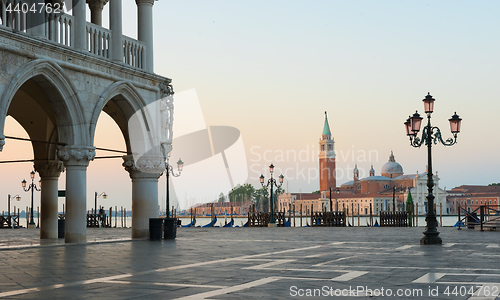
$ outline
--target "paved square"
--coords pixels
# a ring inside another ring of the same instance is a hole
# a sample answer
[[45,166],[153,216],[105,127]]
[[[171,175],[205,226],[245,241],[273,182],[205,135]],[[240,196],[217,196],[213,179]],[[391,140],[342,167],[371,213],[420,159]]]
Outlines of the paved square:
[[[0,298],[13,299],[82,299],[86,298],[113,299],[300,299],[363,297],[421,299],[497,299],[500,292],[499,234],[495,232],[459,231],[455,228],[439,228],[444,244],[440,246],[419,246],[423,228],[179,228],[176,241],[129,240],[130,229],[89,229],[87,244],[67,245],[44,241],[41,245],[35,236],[39,231],[19,230],[0,231]],[[16,240],[12,235],[17,233],[25,236]]]

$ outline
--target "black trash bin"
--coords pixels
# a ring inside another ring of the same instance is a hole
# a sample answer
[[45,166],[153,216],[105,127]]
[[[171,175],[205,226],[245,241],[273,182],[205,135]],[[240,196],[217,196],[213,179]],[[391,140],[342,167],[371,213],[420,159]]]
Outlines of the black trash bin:
[[175,218],[165,218],[164,229],[164,239],[174,239],[176,238],[177,224],[177,219]]
[[149,221],[150,240],[152,241],[156,241],[161,240],[162,236],[163,219],[161,218],[150,218]]
[[467,216],[467,223],[468,229],[474,229],[475,225],[479,225],[479,223],[477,221],[477,213],[473,212],[468,215]]
[[64,238],[65,236],[65,219],[58,219],[58,238]]

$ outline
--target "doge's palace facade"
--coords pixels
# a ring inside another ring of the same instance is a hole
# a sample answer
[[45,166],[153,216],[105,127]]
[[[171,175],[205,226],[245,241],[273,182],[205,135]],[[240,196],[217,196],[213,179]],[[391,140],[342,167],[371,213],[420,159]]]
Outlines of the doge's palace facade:
[[[9,115],[22,125],[31,139],[34,152],[34,166],[42,181],[40,238],[57,238],[58,198],[58,179],[64,169],[66,178],[66,207],[65,242],[86,242],[86,172],[88,164],[95,157],[94,134],[96,123],[102,111],[109,114],[118,125],[123,133],[127,148],[123,164],[132,181],[132,238],[149,237],[148,218],[158,217],[158,178],[165,169],[164,154],[154,149],[139,157],[134,155],[130,134],[129,119],[141,112],[147,121],[145,107],[173,93],[170,79],[155,74],[153,68],[153,10],[154,0],[136,0],[138,19],[138,40],[122,35],[122,0],[72,0],[71,15],[63,12],[64,0],[1,0],[0,48],[0,150],[10,145],[4,134],[5,119]],[[109,5],[109,28],[101,27],[102,11],[105,5]],[[86,4],[91,10],[91,22],[86,22]],[[152,124],[146,124],[142,130],[148,135]],[[162,141],[167,151],[171,149],[171,141]],[[144,169],[138,165],[148,165]]]

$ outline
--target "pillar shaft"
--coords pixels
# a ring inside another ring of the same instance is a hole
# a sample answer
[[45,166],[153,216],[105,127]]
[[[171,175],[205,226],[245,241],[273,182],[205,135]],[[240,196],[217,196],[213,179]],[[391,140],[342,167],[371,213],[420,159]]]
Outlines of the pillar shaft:
[[89,6],[91,13],[91,23],[95,24],[99,26],[102,26],[102,11],[105,5],[108,1],[109,0],[86,0]]
[[41,198],[40,202],[41,206],[40,235],[40,239],[54,239],[58,238],[58,179],[63,168],[62,162],[57,160],[52,161],[35,161],[34,168],[40,174],[41,180]]
[[123,60],[122,32],[122,0],[110,0],[109,14],[110,26],[110,30],[112,31],[111,52],[111,57],[113,61],[118,61],[122,62]]
[[132,238],[145,238],[149,237],[149,218],[158,218],[158,177],[154,178],[132,178]]
[[71,243],[86,242],[86,172],[89,161],[95,157],[95,148],[89,147],[84,147],[66,146],[58,150],[58,155],[64,162],[66,169],[66,206],[65,229],[65,243]]
[[129,173],[132,180],[132,238],[145,238],[149,237],[149,218],[158,218],[158,179],[161,175],[165,167],[163,158],[157,157],[141,157],[138,163],[134,162],[133,155],[124,156],[124,161],[123,165]]
[[154,0],[136,0],[138,11],[138,40],[145,42],[146,46],[145,69],[149,72],[154,72],[153,47],[153,9]]
[[76,49],[80,50],[84,50],[87,48],[86,45],[86,2],[82,0],[78,0],[73,6],[74,26],[74,40],[75,44],[74,45]]
[[28,11],[27,26],[28,32],[32,35],[40,37],[45,37],[45,16],[43,13],[39,13],[39,11],[42,6],[42,5],[46,3],[42,0],[31,0],[30,3],[30,7],[35,6],[38,12]]

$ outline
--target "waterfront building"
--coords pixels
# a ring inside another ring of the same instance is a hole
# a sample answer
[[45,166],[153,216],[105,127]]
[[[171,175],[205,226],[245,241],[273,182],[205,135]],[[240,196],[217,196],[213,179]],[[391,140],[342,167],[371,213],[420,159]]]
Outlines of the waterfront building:
[[[34,168],[40,175],[42,184],[40,238],[58,238],[58,179],[64,169],[66,180],[65,242],[82,242],[86,240],[87,167],[95,156],[94,134],[97,121],[102,112],[107,113],[118,125],[122,133],[127,147],[123,165],[130,176],[132,183],[132,238],[149,237],[149,218],[158,217],[158,178],[165,169],[164,154],[153,151],[138,160],[132,156],[132,143],[128,123],[136,113],[143,113],[146,120],[148,116],[144,108],[160,99],[168,99],[173,93],[170,79],[154,73],[153,58],[153,0],[136,0],[138,20],[138,40],[122,35],[122,0],[74,0],[68,3],[63,0],[43,1],[34,0],[30,2],[39,5],[38,10],[15,11],[15,4],[24,4],[30,1],[4,0],[1,5],[0,40],[1,73],[0,80],[0,151],[9,145],[5,138],[5,120],[8,115],[14,118],[27,132],[32,143],[34,155]],[[102,10],[105,5],[109,6],[109,29],[102,26]],[[171,131],[170,137],[161,141],[167,152],[171,149]],[[60,8],[71,3],[71,15],[63,12]],[[91,22],[86,22],[87,4],[91,13]],[[151,134],[151,127],[145,126],[144,133]]]
[[450,214],[458,214],[458,206],[461,206],[469,212],[472,212],[482,206],[488,206],[493,209],[500,210],[500,186],[489,186],[467,185],[461,185],[463,186],[456,187],[448,191],[447,201]]
[[[201,203],[193,206],[192,209],[194,210],[193,213],[197,215],[212,215],[212,208],[215,215],[231,215],[231,207],[234,215],[240,215],[246,216],[250,210],[254,202],[248,201],[243,202],[223,202],[205,203]],[[188,215],[191,212],[187,212]]]

